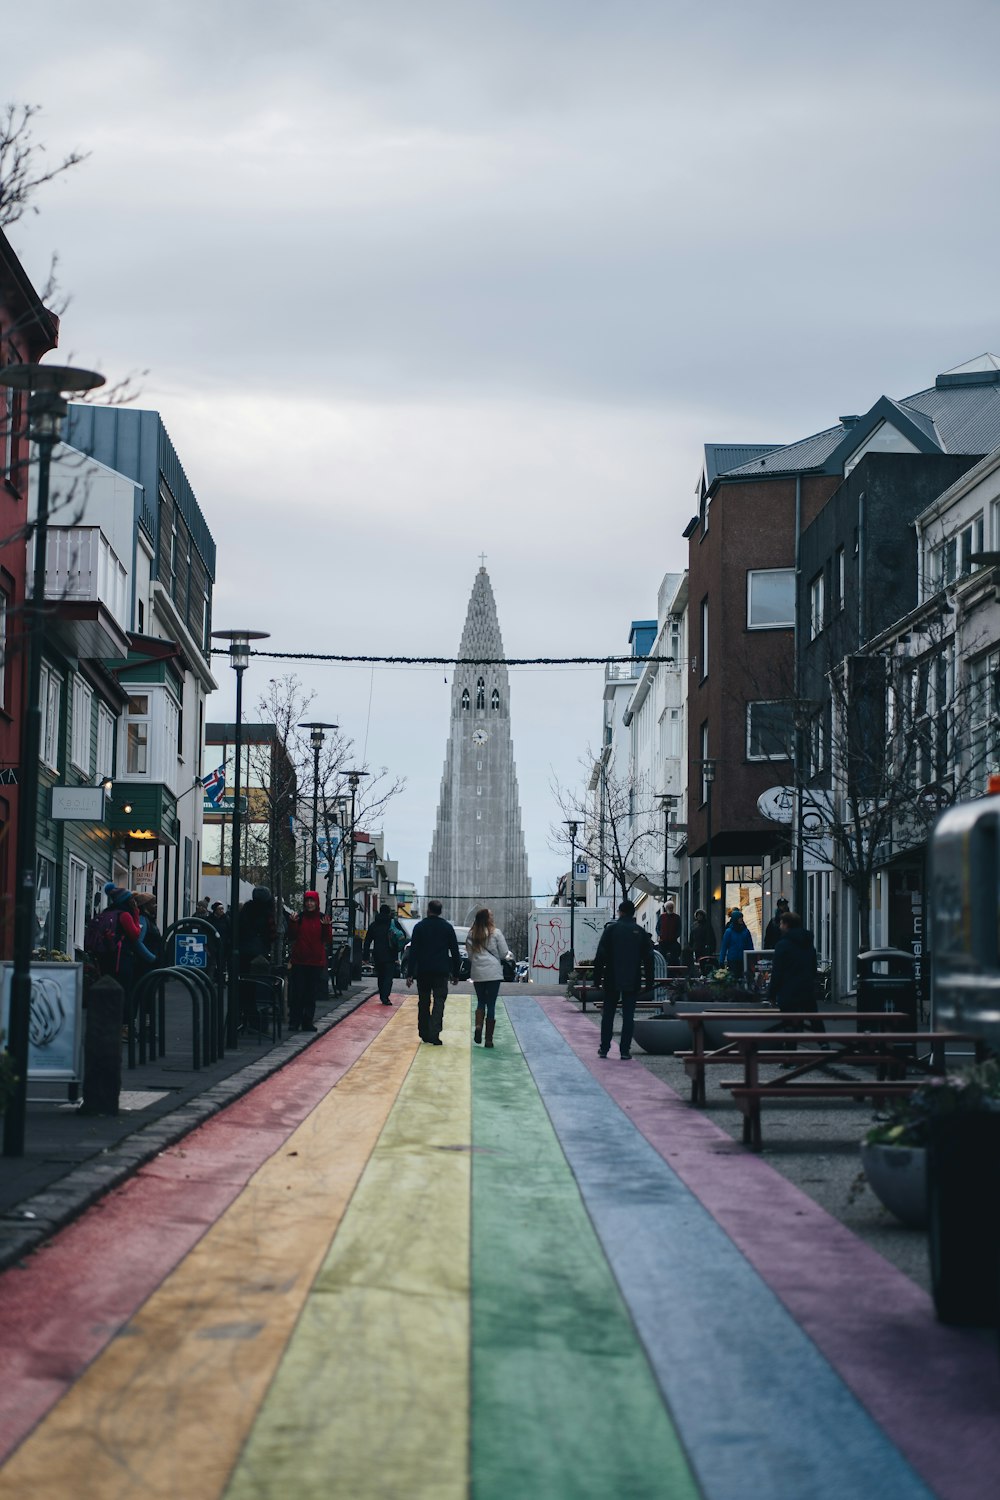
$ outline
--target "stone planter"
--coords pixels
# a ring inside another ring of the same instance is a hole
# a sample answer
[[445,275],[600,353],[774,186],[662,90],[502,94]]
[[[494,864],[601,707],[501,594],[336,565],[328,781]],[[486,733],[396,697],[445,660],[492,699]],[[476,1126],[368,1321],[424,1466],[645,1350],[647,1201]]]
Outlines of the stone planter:
[[672,1012],[672,1007],[666,1006],[662,1016],[636,1018],[634,1024],[634,1040],[645,1052],[657,1055],[665,1055],[691,1047],[691,1032],[689,1026]]
[[912,1228],[926,1228],[928,1220],[927,1199],[927,1148],[889,1144],[873,1144],[863,1143],[860,1148],[862,1164],[870,1187],[881,1203],[904,1224]]

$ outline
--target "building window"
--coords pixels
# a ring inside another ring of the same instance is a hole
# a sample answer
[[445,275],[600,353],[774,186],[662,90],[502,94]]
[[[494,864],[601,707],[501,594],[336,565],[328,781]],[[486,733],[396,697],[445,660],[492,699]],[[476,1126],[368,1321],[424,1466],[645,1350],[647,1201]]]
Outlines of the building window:
[[974,787],[980,791],[985,791],[986,776],[1000,771],[1000,652],[995,651],[970,665],[970,769]]
[[478,834],[476,836],[476,844],[481,846],[482,840],[482,836]]
[[845,552],[844,547],[837,548],[835,559],[835,572],[836,606],[838,610],[845,610],[845,585],[846,575]]
[[794,717],[792,704],[786,700],[747,702],[747,757],[751,760],[791,760],[794,735]]
[[177,706],[169,696],[165,696],[164,709],[164,742],[167,746],[174,745],[179,756],[182,752],[180,714]]
[[750,629],[788,628],[794,626],[795,588],[795,569],[771,569],[747,572],[747,624]]
[[68,917],[67,948],[71,952],[75,949],[82,949],[88,913],[87,896],[87,866],[73,856],[70,855],[68,873]]
[[71,758],[73,763],[84,775],[89,777],[91,773],[91,745],[92,691],[79,674],[73,676],[71,744]]
[[984,538],[985,532],[983,515],[979,514],[958,532],[930,551],[929,578],[931,591],[935,592],[954,583],[957,577],[969,575],[980,565],[972,563],[972,555],[984,551]]
[[708,735],[708,725],[706,721],[701,725],[699,740],[701,764],[701,787],[700,798],[702,806],[707,802],[709,793],[709,783],[704,774],[704,764],[709,755],[708,746],[709,742]]
[[499,711],[500,705],[500,695],[498,689],[494,688],[491,694],[491,709],[495,712]]
[[145,694],[129,696],[126,712],[126,776],[138,776],[145,777],[148,773],[149,733],[149,697]]
[[481,785],[477,785],[476,792],[477,797],[482,795],[482,789]]
[[54,945],[55,864],[47,857],[38,853],[36,860],[35,933],[33,947],[51,949]]
[[707,596],[701,604],[701,679],[707,678],[709,667],[709,602]]
[[140,599],[137,603],[137,634],[144,634],[144,627],[145,611],[143,602]]
[[477,710],[485,710],[485,680],[481,677],[477,679],[476,700],[476,706]]
[[824,625],[825,593],[823,573],[819,572],[809,585],[810,632],[810,640],[815,639],[822,632]]
[[482,817],[482,811],[477,809],[476,816],[477,821],[481,821]]
[[39,701],[41,716],[40,746],[41,758],[52,770],[59,770],[59,728],[61,701],[61,680],[50,668],[43,664],[41,670]]
[[468,711],[470,707],[470,697],[468,689],[463,689],[461,699],[461,705],[462,711]]
[[114,776],[114,717],[103,704],[99,704],[97,719],[97,755],[96,774],[105,778]]

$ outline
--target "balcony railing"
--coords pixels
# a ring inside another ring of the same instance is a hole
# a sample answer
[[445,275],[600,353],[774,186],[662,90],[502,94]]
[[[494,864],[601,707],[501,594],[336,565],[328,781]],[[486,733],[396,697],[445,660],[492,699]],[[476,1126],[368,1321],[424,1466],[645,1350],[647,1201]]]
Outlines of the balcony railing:
[[642,673],[642,662],[636,661],[634,662],[611,662],[606,665],[606,682],[636,680]]
[[[128,629],[128,573],[99,527],[49,527],[47,537],[45,598],[57,601],[88,601],[103,604],[121,630]],[[33,577],[33,544],[28,572],[29,586]]]

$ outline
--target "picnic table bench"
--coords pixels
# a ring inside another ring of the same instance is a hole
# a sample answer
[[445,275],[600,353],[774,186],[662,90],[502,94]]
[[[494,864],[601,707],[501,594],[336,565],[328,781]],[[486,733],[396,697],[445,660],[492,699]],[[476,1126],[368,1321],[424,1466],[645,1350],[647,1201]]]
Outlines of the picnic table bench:
[[[775,1051],[777,1039],[773,1030],[755,1033],[723,1033],[744,1061],[744,1079],[723,1081],[721,1087],[728,1090],[744,1116],[742,1141],[756,1151],[762,1148],[761,1105],[767,1099],[849,1098],[861,1101],[869,1097],[878,1104],[909,1095],[924,1079],[905,1079],[905,1071],[916,1064],[926,1071],[927,1064],[899,1051],[901,1046],[930,1047],[930,1070],[944,1073],[946,1044],[957,1042],[974,1044],[977,1062],[986,1053],[982,1040],[955,1032],[906,1032],[898,1030],[827,1033],[825,1049],[817,1048],[815,1032],[785,1033],[781,1039],[795,1048],[812,1046],[813,1050],[797,1050],[793,1060],[788,1051]],[[894,1075],[890,1078],[801,1081],[809,1071],[839,1063],[857,1067],[874,1067]],[[792,1063],[789,1070],[767,1081],[760,1081],[760,1063]]]
[[692,1050],[675,1052],[675,1057],[682,1061],[686,1072],[691,1081],[691,1105],[703,1106],[706,1102],[706,1066],[734,1060],[738,1054],[734,1043],[728,1040],[723,1047],[707,1051],[705,1044],[705,1021],[760,1020],[762,1031],[777,1033],[797,1026],[802,1027],[812,1021],[831,1022],[842,1021],[888,1027],[905,1024],[910,1018],[903,1012],[852,1012],[843,1011],[783,1012],[772,1008],[756,1010],[744,1008],[703,1012],[681,1012],[678,1018],[688,1023],[692,1033]]
[[[658,977],[653,980],[653,993],[636,1001],[636,1010],[660,1009],[668,1001],[664,995],[658,995],[657,991],[669,989],[676,986],[678,981],[672,978]],[[590,985],[585,981],[573,986],[575,992],[581,1003],[582,1011],[586,1011],[588,1003],[596,1010],[603,1010],[604,998],[604,989],[600,986]]]

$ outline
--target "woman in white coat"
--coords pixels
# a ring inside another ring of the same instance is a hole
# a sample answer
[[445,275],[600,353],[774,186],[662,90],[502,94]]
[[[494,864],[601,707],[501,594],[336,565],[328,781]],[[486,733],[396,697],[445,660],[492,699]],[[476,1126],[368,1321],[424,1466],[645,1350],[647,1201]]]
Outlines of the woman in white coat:
[[513,958],[502,932],[495,926],[492,912],[485,907],[477,911],[466,939],[466,948],[470,959],[471,977],[475,987],[477,1002],[474,1037],[476,1043],[482,1042],[485,1021],[485,1046],[492,1049],[495,1026],[495,1005],[503,975],[503,962]]

